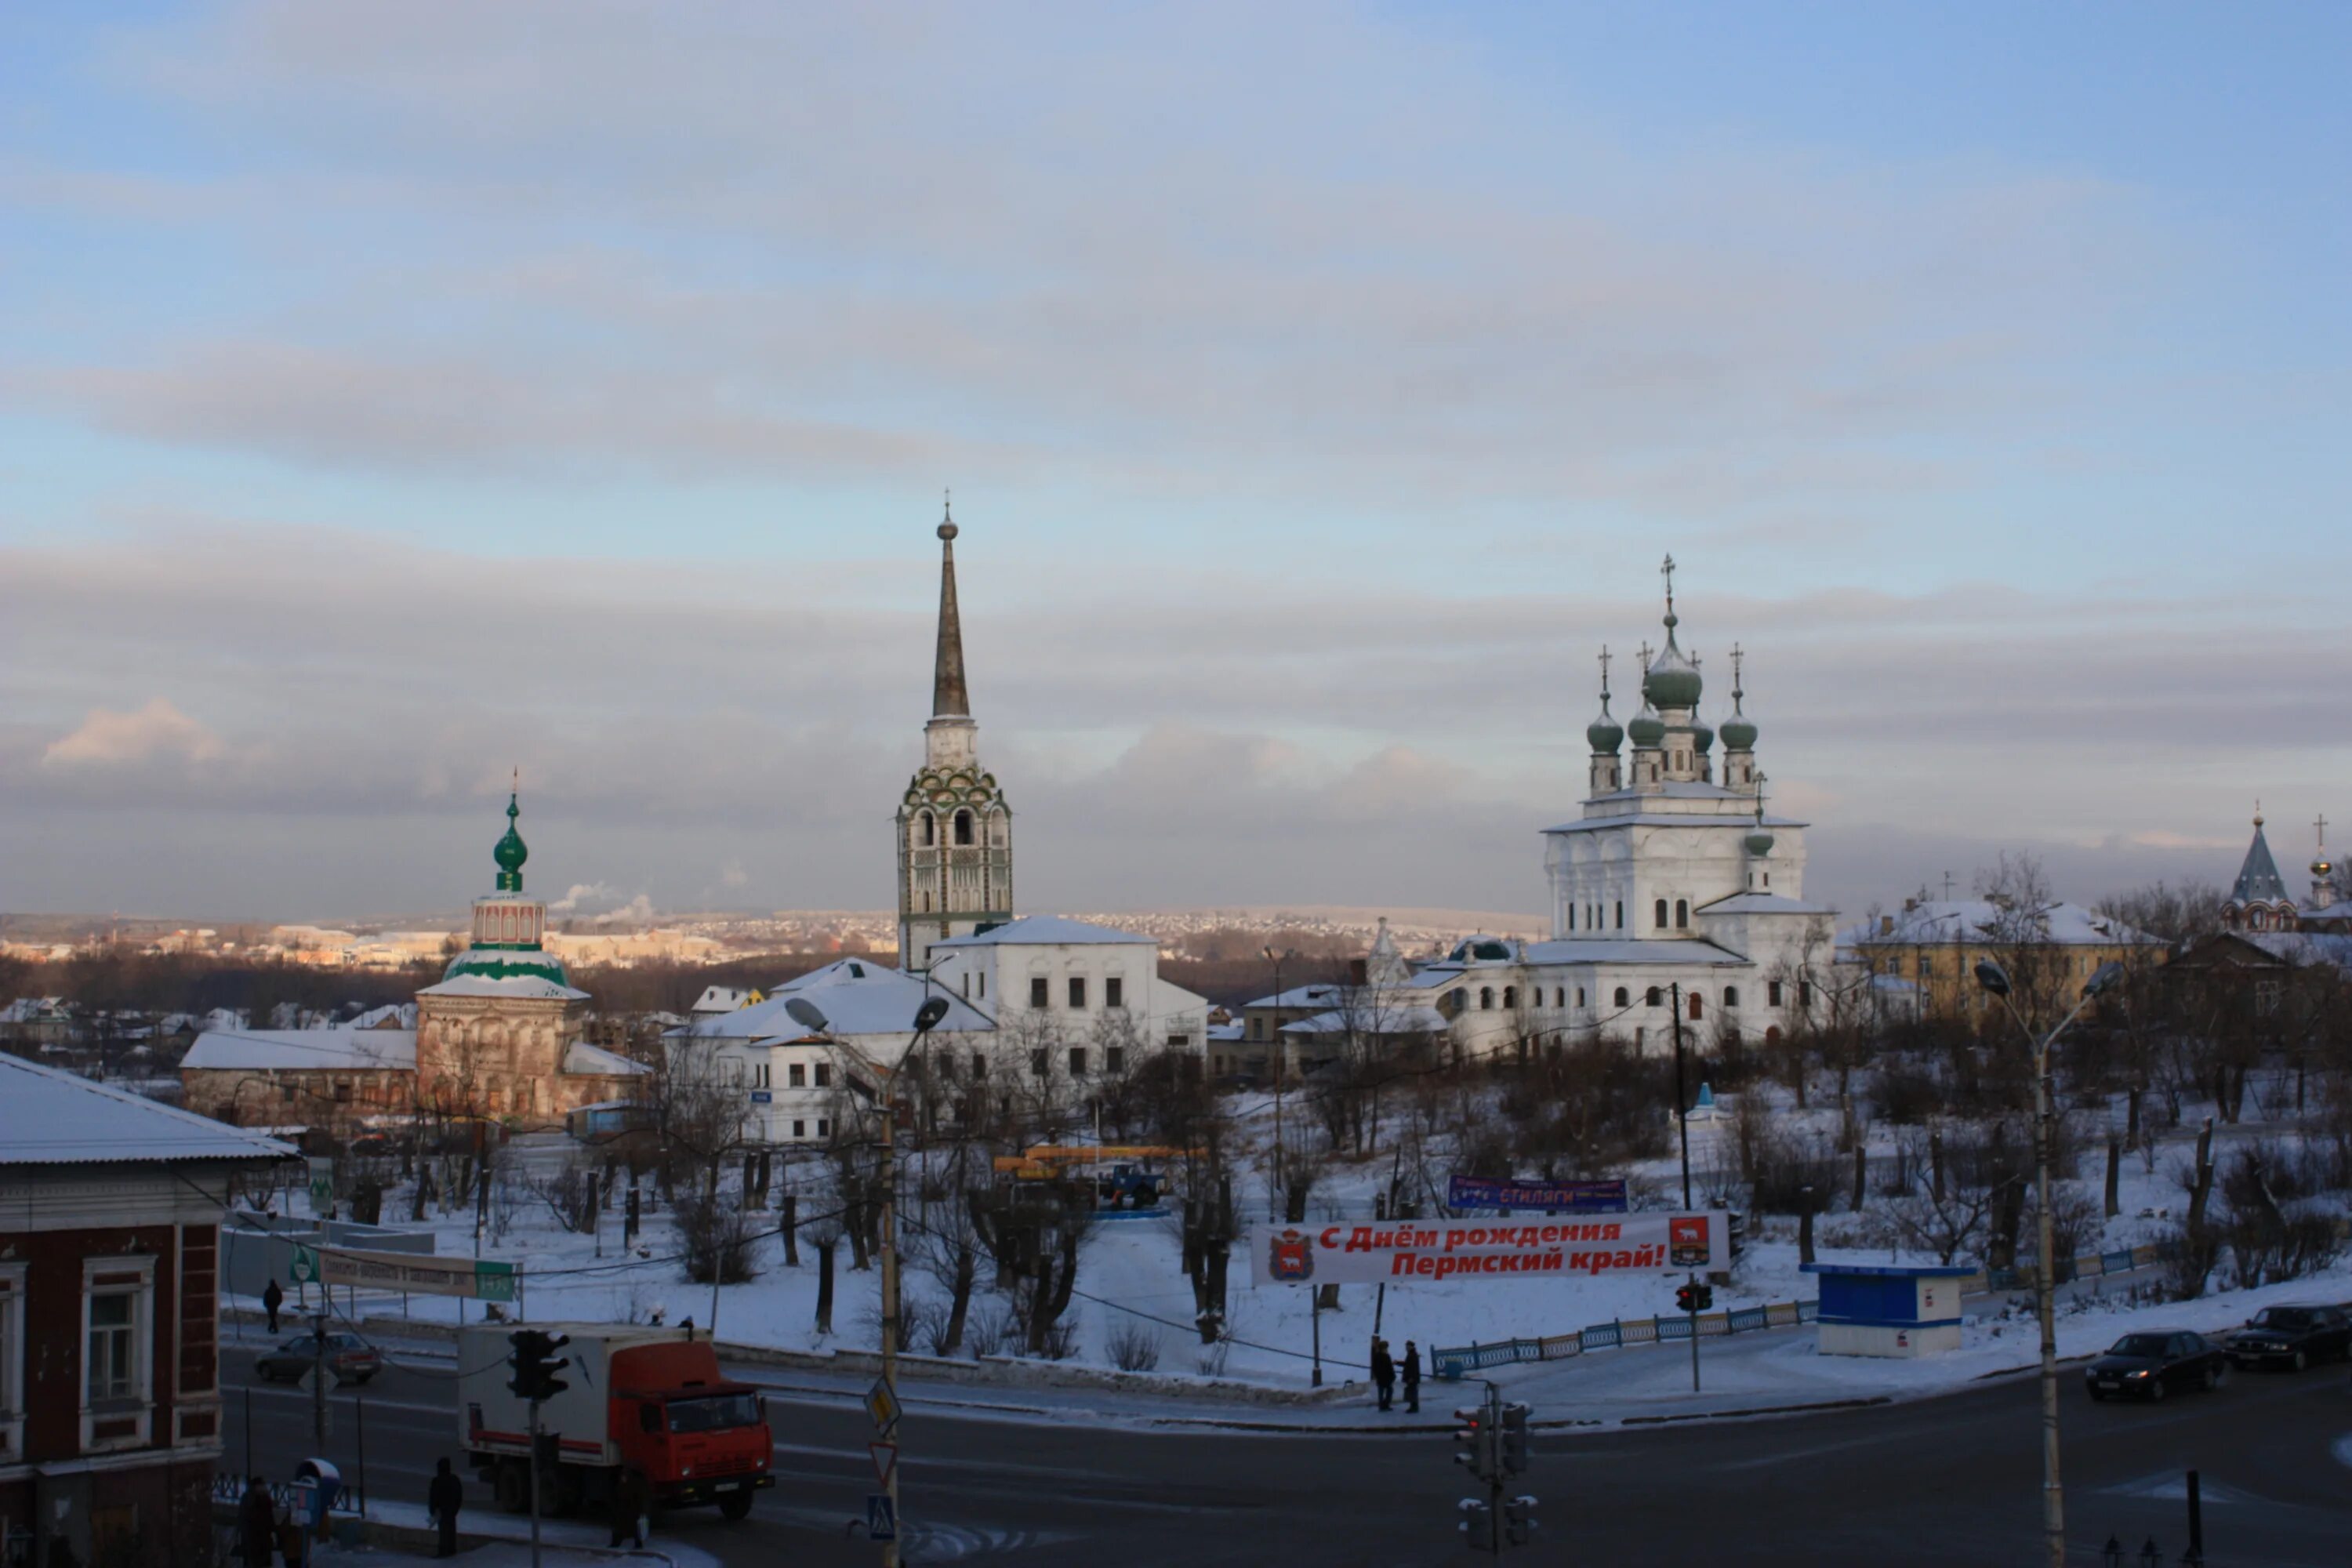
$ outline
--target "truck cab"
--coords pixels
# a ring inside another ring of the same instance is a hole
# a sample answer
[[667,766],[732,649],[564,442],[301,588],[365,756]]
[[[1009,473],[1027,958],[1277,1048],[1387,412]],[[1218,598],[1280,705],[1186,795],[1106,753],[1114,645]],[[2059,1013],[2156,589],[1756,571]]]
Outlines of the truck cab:
[[[622,1465],[636,1468],[647,1478],[656,1501],[666,1507],[714,1502],[730,1518],[749,1510],[753,1489],[772,1485],[772,1440],[762,1401],[753,1387],[719,1377],[707,1345],[638,1347],[614,1354],[611,1431]],[[670,1351],[703,1350],[708,1366],[681,1366]]]

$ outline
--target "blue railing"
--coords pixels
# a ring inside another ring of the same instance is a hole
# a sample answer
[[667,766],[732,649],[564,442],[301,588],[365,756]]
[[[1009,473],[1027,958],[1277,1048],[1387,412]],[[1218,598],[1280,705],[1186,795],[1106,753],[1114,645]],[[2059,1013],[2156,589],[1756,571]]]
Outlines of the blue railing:
[[1469,1373],[1497,1365],[1565,1359],[1597,1350],[1669,1341],[1687,1341],[1695,1331],[1702,1338],[1792,1327],[1816,1321],[1817,1301],[1779,1303],[1691,1316],[1678,1314],[1643,1320],[1621,1320],[1590,1326],[1577,1332],[1536,1339],[1512,1339],[1482,1345],[1433,1348],[1430,1355],[1433,1377],[1456,1381]]

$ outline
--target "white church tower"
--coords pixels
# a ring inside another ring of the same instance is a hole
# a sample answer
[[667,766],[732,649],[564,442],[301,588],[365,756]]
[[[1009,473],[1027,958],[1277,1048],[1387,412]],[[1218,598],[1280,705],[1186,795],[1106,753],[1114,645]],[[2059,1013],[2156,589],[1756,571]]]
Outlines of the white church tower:
[[901,968],[912,973],[929,969],[930,945],[943,939],[982,931],[1013,919],[1011,814],[997,782],[979,765],[965,675],[952,548],[958,531],[950,514],[938,528],[943,553],[935,664],[933,714],[925,727],[925,761],[906,789],[896,816],[898,876],[898,934]]

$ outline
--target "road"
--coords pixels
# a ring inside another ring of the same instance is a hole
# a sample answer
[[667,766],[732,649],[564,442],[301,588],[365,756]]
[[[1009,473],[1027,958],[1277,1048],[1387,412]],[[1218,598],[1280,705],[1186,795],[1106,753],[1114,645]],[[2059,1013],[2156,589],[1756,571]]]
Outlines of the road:
[[[1782,1418],[1539,1432],[1524,1489],[1541,1498],[1541,1549],[1517,1555],[1526,1563],[2004,1565],[2035,1561],[2040,1523],[2037,1391],[2027,1376],[1937,1399]],[[990,1560],[1041,1565],[1416,1564],[1463,1558],[1453,1524],[1463,1478],[1443,1434],[1270,1434],[945,1415],[910,1405],[902,1475],[914,1563]],[[2209,1563],[2341,1568],[2352,1528],[2352,1394],[2342,1368],[2299,1375],[2237,1375],[2218,1394],[2181,1396],[2157,1406],[2090,1404],[2070,1376],[2063,1415],[2073,1557],[2089,1564],[2112,1531],[2133,1555],[2150,1534],[2172,1563],[2186,1544],[2180,1472],[2201,1470]],[[730,1526],[708,1510],[671,1514],[662,1531],[733,1563],[873,1563],[876,1548],[842,1534],[871,1487],[866,1416],[845,1398],[772,1395],[779,1483],[747,1521]],[[420,1502],[435,1458],[455,1452],[451,1377],[425,1363],[386,1370],[366,1391],[339,1391],[328,1457],[358,1472],[356,1402],[365,1402],[365,1481],[373,1496]],[[253,1462],[278,1476],[311,1448],[310,1394],[262,1384],[251,1393]],[[243,1465],[253,1350],[228,1352],[226,1465]]]

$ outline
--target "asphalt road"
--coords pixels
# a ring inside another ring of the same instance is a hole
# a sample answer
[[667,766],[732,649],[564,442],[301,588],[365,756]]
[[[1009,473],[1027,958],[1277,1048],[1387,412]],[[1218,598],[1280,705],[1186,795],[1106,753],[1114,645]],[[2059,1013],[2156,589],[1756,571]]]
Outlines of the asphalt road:
[[[1790,1417],[1538,1432],[1533,1466],[1517,1488],[1541,1498],[1539,1545],[1515,1557],[1527,1563],[2013,1564],[2039,1562],[2038,1392],[2028,1376],[1941,1398]],[[1158,1429],[927,1415],[918,1406],[902,1429],[910,1563],[992,1560],[1026,1564],[1421,1564],[1465,1558],[1453,1525],[1463,1477],[1441,1432],[1359,1436]],[[2207,1562],[2214,1567],[2341,1568],[2352,1552],[2352,1389],[2341,1366],[2294,1375],[2239,1373],[2217,1394],[2181,1395],[2157,1406],[2090,1404],[2070,1372],[2063,1410],[2071,1559],[2091,1564],[2111,1531],[2135,1554],[2150,1534],[2172,1563],[2187,1544],[2181,1472],[2202,1472]],[[873,1563],[877,1549],[843,1534],[871,1486],[866,1416],[847,1400],[771,1396],[779,1484],[740,1524],[702,1509],[669,1515],[660,1532],[736,1563]],[[456,1454],[452,1378],[424,1362],[336,1394],[328,1454],[379,1498],[420,1502],[436,1457]],[[263,1384],[251,1394],[253,1463],[278,1476],[312,1448],[309,1394]],[[244,1465],[251,1348],[229,1352],[226,1465]],[[354,1400],[364,1403],[365,1466],[359,1462]]]

